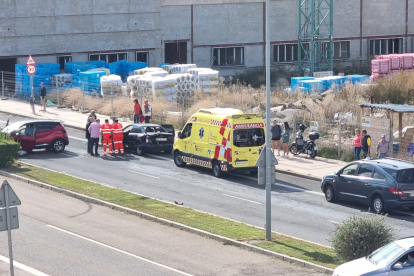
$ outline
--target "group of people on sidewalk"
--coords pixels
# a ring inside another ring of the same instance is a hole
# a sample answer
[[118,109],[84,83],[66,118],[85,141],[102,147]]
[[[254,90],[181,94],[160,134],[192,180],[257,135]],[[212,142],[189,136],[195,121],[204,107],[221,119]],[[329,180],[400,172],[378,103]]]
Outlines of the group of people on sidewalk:
[[[371,149],[372,139],[368,134],[366,130],[362,130],[362,133],[359,129],[355,129],[355,135],[353,141],[354,150],[356,158],[356,160],[360,160],[361,151],[364,159],[371,158]],[[378,143],[376,149],[376,154],[379,159],[386,158],[384,157],[389,157],[392,148],[390,142],[386,140],[386,135],[382,133],[381,139]]]
[[147,99],[144,100],[145,105],[144,106],[144,111],[142,111],[140,104],[139,104],[137,99],[135,99],[134,102],[134,123],[141,123],[145,121],[145,123],[149,123],[149,122],[152,117],[152,106],[149,104]]
[[281,157],[289,158],[289,147],[290,133],[291,129],[289,126],[288,122],[284,122],[283,125],[284,125],[284,129],[282,132],[282,127],[278,124],[277,120],[274,120],[270,132],[271,130],[272,138],[272,151],[274,155],[274,152],[277,145],[278,152],[277,156],[280,156],[281,147],[280,146],[280,140],[282,140],[283,150],[283,156]]
[[123,127],[121,123],[119,123],[118,119],[113,119],[113,124],[110,124],[108,119],[106,119],[104,124],[100,125],[100,119],[97,118],[94,109],[88,117],[88,122],[86,125],[86,137],[88,140],[88,153],[92,156],[99,156],[98,149],[100,135],[102,132],[102,136],[103,150],[104,156],[107,156],[107,149],[109,146],[109,155],[118,155],[119,153],[124,154],[123,141]]

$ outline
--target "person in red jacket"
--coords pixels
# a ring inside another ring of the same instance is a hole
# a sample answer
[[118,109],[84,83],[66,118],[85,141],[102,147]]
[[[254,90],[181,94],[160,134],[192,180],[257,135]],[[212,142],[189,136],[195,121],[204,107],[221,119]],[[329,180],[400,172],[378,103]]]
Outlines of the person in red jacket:
[[118,121],[118,119],[114,119],[114,123],[112,126],[113,135],[114,147],[115,147],[114,150],[115,154],[118,155],[118,149],[122,155],[123,153],[124,155],[123,140],[123,126]]
[[134,123],[140,123],[140,117],[142,114],[141,108],[140,104],[139,104],[137,99],[135,99],[134,102]]
[[101,125],[102,139],[104,156],[107,156],[107,146],[109,143],[109,153],[111,156],[113,152],[112,149],[112,125],[110,124],[108,119],[106,119],[105,122],[105,124]]

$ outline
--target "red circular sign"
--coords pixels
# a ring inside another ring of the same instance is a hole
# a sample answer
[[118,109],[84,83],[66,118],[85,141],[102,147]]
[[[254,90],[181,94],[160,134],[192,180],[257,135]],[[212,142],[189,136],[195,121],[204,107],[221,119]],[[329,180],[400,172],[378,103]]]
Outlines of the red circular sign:
[[26,70],[29,75],[33,75],[35,74],[37,69],[35,65],[28,65],[26,69]]

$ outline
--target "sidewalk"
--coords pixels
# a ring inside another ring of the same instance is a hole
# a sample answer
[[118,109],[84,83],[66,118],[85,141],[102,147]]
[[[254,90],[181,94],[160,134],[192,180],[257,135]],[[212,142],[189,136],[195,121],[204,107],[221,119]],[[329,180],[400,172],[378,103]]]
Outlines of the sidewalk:
[[[315,159],[307,158],[304,155],[294,156],[290,154],[290,159],[276,156],[279,163],[276,167],[276,171],[320,181],[324,175],[337,171],[346,164],[345,162],[317,157]],[[72,111],[66,108],[62,109],[59,109],[55,107],[47,107],[47,113],[38,112],[40,105],[35,105],[36,115],[31,114],[30,104],[10,99],[8,100],[0,100],[0,112],[9,113],[15,115],[32,118],[41,119],[55,119],[62,120],[64,125],[75,128],[84,130],[86,123],[88,114],[83,114],[79,112]],[[111,118],[108,116],[97,114],[97,116],[100,120],[109,119]],[[134,122],[120,122],[125,125]]]

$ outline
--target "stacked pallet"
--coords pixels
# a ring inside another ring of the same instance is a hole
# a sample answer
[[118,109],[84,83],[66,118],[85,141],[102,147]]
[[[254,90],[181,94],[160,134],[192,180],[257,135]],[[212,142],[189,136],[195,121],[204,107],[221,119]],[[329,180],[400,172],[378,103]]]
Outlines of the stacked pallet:
[[105,98],[106,97],[115,97],[119,95],[124,95],[121,93],[123,93],[122,89],[123,83],[121,77],[117,75],[112,75],[106,76],[107,75],[100,77],[101,91],[101,96]]
[[371,67],[372,71],[371,80],[375,81],[384,77],[390,75],[397,73],[401,71],[412,71],[414,67],[414,54],[392,54],[390,55],[379,55],[375,56],[371,63]]
[[106,73],[103,71],[88,71],[86,72],[80,72],[79,74],[79,78],[80,84],[84,90],[86,94],[96,95],[101,93],[101,85],[100,80],[102,76],[106,76]]

